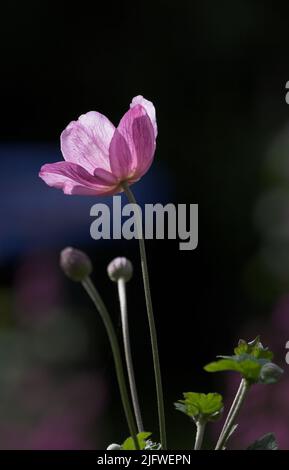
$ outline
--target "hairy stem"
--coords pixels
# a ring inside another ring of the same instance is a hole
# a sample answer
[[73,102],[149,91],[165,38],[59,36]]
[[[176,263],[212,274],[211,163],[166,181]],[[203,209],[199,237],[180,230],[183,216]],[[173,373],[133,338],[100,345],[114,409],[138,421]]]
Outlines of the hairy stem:
[[197,430],[195,443],[194,450],[200,450],[201,448],[204,436],[205,426],[206,428],[206,422],[201,420],[196,423],[197,427]]
[[250,385],[248,383],[245,379],[242,379],[238,390],[229,412],[221,433],[215,449],[216,450],[222,450],[229,436],[237,416],[243,403]]
[[137,425],[139,433],[144,431],[138,396],[133,365],[131,350],[128,319],[127,307],[126,288],[126,284],[125,279],[121,278],[117,281],[120,306],[121,314],[122,330],[124,346],[125,356],[128,375],[131,394],[134,411]]
[[223,436],[224,432],[225,432],[227,427],[233,411],[239,398],[241,392],[243,387],[243,380],[241,380],[239,387],[235,396],[232,404],[230,409],[228,413],[224,424],[218,440],[217,447]]
[[[162,445],[162,449],[166,449],[167,445],[166,438],[165,419],[164,406],[163,391],[161,374],[158,347],[157,337],[150,290],[149,278],[145,245],[143,235],[141,215],[138,210],[137,212],[136,223],[139,241],[139,245],[142,271],[146,303],[148,320],[149,325],[153,359],[157,398],[158,413],[160,433],[160,440]],[[137,204],[134,196],[130,188],[126,182],[122,186],[130,203]]]
[[123,406],[129,430],[131,436],[134,442],[135,448],[139,450],[136,427],[129,397],[122,363],[121,354],[116,334],[109,314],[104,303],[94,285],[89,277],[88,277],[81,283],[96,307],[104,323],[109,339],[112,350],[118,382]]

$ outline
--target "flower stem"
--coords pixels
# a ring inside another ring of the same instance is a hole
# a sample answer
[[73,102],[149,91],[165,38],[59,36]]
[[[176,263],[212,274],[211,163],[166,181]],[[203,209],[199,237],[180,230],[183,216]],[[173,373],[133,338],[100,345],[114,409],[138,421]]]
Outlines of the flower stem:
[[94,285],[89,277],[88,277],[81,283],[96,307],[104,323],[109,339],[112,350],[119,387],[123,406],[129,430],[131,436],[133,440],[136,449],[139,449],[139,445],[137,437],[137,432],[127,388],[122,362],[120,350],[114,327],[111,321],[111,319],[106,307]]
[[198,420],[196,424],[197,428],[196,438],[195,443],[194,450],[200,450],[201,448],[204,436],[205,426],[206,428],[206,422],[202,420]]
[[215,450],[222,450],[227,440],[234,425],[235,420],[238,414],[246,396],[247,392],[249,388],[249,384],[246,379],[242,379],[234,400],[231,407],[219,438],[216,446]]
[[127,369],[129,381],[132,400],[136,421],[139,433],[144,431],[141,413],[139,403],[134,371],[131,351],[128,319],[127,308],[126,285],[124,278],[120,278],[117,283],[118,287],[118,291],[120,304],[121,316],[123,338],[125,355]]
[[[137,211],[136,223],[139,241],[140,254],[143,279],[146,303],[152,350],[156,388],[160,435],[160,439],[163,449],[165,450],[167,446],[166,441],[165,416],[164,409],[164,404],[162,383],[159,358],[157,336],[153,311],[150,289],[148,270],[146,252],[144,238],[143,239],[142,220],[139,211]],[[127,183],[123,182],[122,186],[130,203],[137,204],[136,200],[132,192]]]
[[243,379],[240,383],[239,387],[236,394],[230,409],[228,413],[224,424],[218,440],[217,447],[219,443],[219,442],[223,437],[223,435],[226,430],[228,424],[231,417],[232,412],[234,409],[238,400],[243,387]]

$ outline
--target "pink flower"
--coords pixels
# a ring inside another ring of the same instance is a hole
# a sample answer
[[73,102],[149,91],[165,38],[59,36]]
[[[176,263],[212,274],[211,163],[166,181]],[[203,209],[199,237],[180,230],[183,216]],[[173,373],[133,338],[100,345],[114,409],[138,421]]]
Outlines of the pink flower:
[[122,118],[117,128],[102,114],[92,111],[80,116],[77,121],[72,121],[61,134],[61,149],[65,161],[42,165],[39,175],[49,186],[62,189],[65,194],[92,195],[108,195],[122,191],[121,182],[133,183],[137,181],[148,171],[153,159],[156,143],[157,129],[155,109],[152,103],[141,96],[136,96],[132,101],[130,108]]

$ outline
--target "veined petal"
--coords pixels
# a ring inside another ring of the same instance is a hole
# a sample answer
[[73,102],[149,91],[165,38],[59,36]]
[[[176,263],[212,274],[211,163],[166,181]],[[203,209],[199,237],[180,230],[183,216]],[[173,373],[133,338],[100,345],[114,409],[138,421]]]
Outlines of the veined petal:
[[111,170],[114,175],[121,180],[127,179],[131,172],[131,169],[133,165],[133,158],[132,153],[126,139],[125,138],[118,129],[116,129],[110,145],[110,160]]
[[66,194],[71,195],[78,195],[99,196],[107,196],[111,195],[116,194],[122,191],[123,190],[116,187],[104,187],[100,188],[97,190],[90,189],[86,187],[78,185],[67,183],[62,191]]
[[155,108],[152,102],[148,100],[145,99],[142,95],[138,95],[132,99],[132,101],[130,105],[130,109],[137,105],[141,105],[146,111],[151,121],[155,133],[155,137],[157,137],[158,130],[157,129],[156,113]]
[[116,185],[118,182],[118,180],[116,176],[109,172],[105,170],[100,168],[96,168],[94,172],[94,177],[95,177],[98,184],[111,185]]
[[91,175],[83,168],[81,166],[74,163],[66,162],[55,162],[57,163],[43,165],[40,171],[39,176],[45,181],[47,185],[57,188],[62,189],[64,193],[69,194],[97,195],[106,194],[113,189],[111,185],[105,184],[102,179],[100,182],[98,178]]
[[[138,177],[142,176],[150,165],[154,156],[155,146],[155,136],[153,127],[150,119],[145,109],[140,105],[135,105],[122,118],[112,140],[110,150],[110,159],[112,172],[117,171],[120,178],[130,178],[134,176]],[[124,174],[120,175],[122,169]]]
[[81,115],[77,121],[72,121],[61,134],[61,149],[65,160],[80,165],[84,168],[92,175],[96,167],[101,167],[108,171],[110,170],[109,152],[109,148],[115,129],[112,123],[103,115],[97,112],[92,111],[85,114]]
[[142,116],[135,119],[132,126],[133,136],[137,158],[138,163],[135,172],[137,177],[141,177],[149,168],[153,160],[156,145],[155,141],[155,137],[152,125],[147,115],[146,116]]

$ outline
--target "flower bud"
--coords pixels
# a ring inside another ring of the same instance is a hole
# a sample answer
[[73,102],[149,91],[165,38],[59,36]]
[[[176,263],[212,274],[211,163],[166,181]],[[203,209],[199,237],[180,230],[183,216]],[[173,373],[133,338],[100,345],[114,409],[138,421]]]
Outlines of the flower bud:
[[263,383],[267,384],[271,384],[275,383],[279,381],[283,373],[283,371],[280,367],[273,363],[269,362],[262,366],[260,373],[260,381]]
[[109,276],[111,280],[116,282],[121,279],[122,279],[127,282],[131,279],[133,271],[133,267],[132,264],[127,258],[123,257],[117,257],[109,263],[107,270]]
[[93,269],[92,264],[88,256],[83,252],[79,250],[75,249],[71,247],[68,247],[61,251],[60,258],[60,265],[65,274],[72,280],[76,282],[80,282],[86,279],[91,273]]
[[116,450],[121,450],[121,446],[119,444],[113,443],[111,444],[107,447],[107,450],[113,450],[111,451]]

